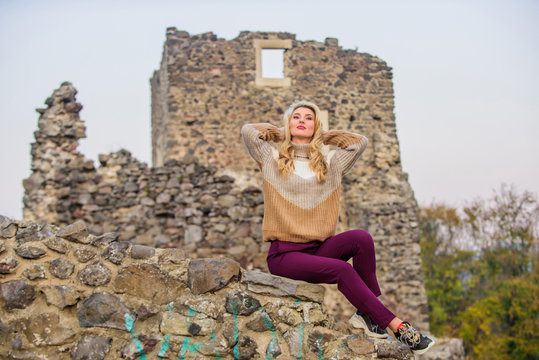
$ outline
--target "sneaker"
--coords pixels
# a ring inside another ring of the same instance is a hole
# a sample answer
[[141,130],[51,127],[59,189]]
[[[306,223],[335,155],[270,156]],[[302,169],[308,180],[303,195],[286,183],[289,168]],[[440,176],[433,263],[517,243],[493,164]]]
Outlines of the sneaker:
[[398,340],[408,346],[409,346],[413,353],[418,355],[426,352],[433,346],[435,342],[431,339],[423,335],[417,330],[413,327],[407,322],[403,322],[398,331],[394,333],[397,340]]
[[358,311],[349,319],[349,321],[353,327],[363,329],[366,335],[376,338],[387,338],[388,334],[386,330],[381,328],[375,323],[366,315]]

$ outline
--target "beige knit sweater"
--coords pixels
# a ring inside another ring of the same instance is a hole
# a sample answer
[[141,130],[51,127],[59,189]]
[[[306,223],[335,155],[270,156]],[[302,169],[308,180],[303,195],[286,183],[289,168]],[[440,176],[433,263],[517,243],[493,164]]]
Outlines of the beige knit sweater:
[[281,130],[269,123],[245,124],[240,131],[249,153],[261,168],[263,179],[264,202],[263,241],[277,240],[300,243],[316,240],[323,241],[335,234],[338,217],[340,189],[342,176],[350,169],[365,149],[368,141],[365,136],[344,131],[332,130],[324,133],[323,138],[324,144],[339,147],[324,155],[329,167],[325,183],[318,183],[316,175],[309,167],[308,150],[308,144],[294,144],[295,150],[294,171],[288,178],[284,178],[278,170],[278,152],[268,141],[279,142],[282,138]]

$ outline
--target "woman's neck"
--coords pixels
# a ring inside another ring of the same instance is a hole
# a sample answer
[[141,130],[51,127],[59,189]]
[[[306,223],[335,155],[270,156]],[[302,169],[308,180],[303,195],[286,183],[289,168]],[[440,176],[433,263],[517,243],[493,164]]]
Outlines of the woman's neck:
[[309,144],[311,140],[311,138],[307,138],[295,136],[291,138],[292,143],[297,144]]

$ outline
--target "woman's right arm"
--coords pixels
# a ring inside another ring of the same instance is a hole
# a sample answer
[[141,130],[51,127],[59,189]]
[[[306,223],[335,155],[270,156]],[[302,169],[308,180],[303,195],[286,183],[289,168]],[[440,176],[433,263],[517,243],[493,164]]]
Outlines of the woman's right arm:
[[266,158],[272,156],[272,146],[267,142],[272,141],[277,142],[282,141],[283,136],[281,130],[272,124],[266,123],[257,123],[255,124],[247,124],[242,127],[241,134],[244,142],[251,157],[260,164],[262,164]]

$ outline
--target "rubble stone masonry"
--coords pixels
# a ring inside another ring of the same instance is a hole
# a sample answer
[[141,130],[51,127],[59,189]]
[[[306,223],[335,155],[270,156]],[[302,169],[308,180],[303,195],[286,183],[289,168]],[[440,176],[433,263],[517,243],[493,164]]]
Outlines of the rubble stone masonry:
[[[85,136],[85,127],[79,116],[81,106],[76,100],[76,89],[69,83],[63,83],[46,101],[47,108],[37,110],[40,114],[32,152],[32,175],[24,181],[24,219],[48,223],[61,228],[82,219],[89,234],[116,233],[118,243],[156,248],[179,248],[192,259],[225,256],[239,263],[243,269],[266,271],[265,256],[268,245],[261,242],[261,228],[263,213],[263,196],[256,164],[248,156],[241,141],[239,130],[244,123],[266,121],[279,125],[283,111],[294,100],[306,98],[315,102],[326,112],[328,128],[348,130],[365,134],[369,139],[369,146],[351,172],[344,178],[339,231],[361,227],[370,232],[375,240],[379,276],[385,304],[400,316],[410,320],[422,330],[428,330],[428,312],[418,244],[417,204],[401,164],[395,123],[391,69],[382,60],[367,54],[340,48],[336,39],[327,38],[324,43],[296,40],[294,34],[242,32],[236,39],[225,41],[210,33],[193,36],[170,27],[167,34],[161,66],[152,79],[152,139],[154,168],[139,162],[126,150],[99,156],[99,167],[77,151],[78,141]],[[288,46],[284,54],[284,79],[261,79],[257,65],[257,51],[265,47]],[[325,299],[328,311],[339,319],[350,315],[352,309],[329,285]],[[66,264],[59,262],[52,266],[65,274]]]
[[[282,127],[282,113],[294,100],[307,99],[316,103],[327,117],[324,121],[329,129],[340,129],[364,134],[369,140],[369,145],[352,171],[344,179],[338,232],[358,228],[365,228],[374,236],[378,258],[378,272],[386,299],[397,312],[418,321],[424,328],[428,326],[427,304],[420,264],[420,249],[418,243],[417,203],[402,167],[394,113],[394,98],[391,68],[382,60],[374,56],[340,47],[337,39],[327,38],[324,42],[296,40],[295,34],[286,33],[241,32],[239,36],[229,41],[219,38],[213,33],[193,35],[169,27],[160,68],[152,78],[152,125],[153,165],[159,166],[172,159],[180,160],[187,155],[195,155],[202,164],[218,166],[219,172],[234,177],[239,188],[251,185],[261,188],[261,178],[257,164],[249,157],[240,138],[239,130],[244,123],[269,122]],[[283,48],[283,79],[262,79],[260,51],[265,48]]]
[[[367,338],[362,332],[330,316],[322,303],[325,290],[323,286],[283,278],[255,270],[245,270],[235,261],[225,257],[191,259],[183,250],[175,248],[157,248],[121,241],[117,232],[93,235],[82,220],[61,228],[42,222],[18,221],[0,215],[0,359],[47,359],[51,360],[116,359],[307,359],[414,359],[408,347],[392,340],[378,340]],[[447,358],[441,353],[427,359],[463,359],[453,351]],[[446,351],[459,348],[459,343],[453,340],[445,346]]]

